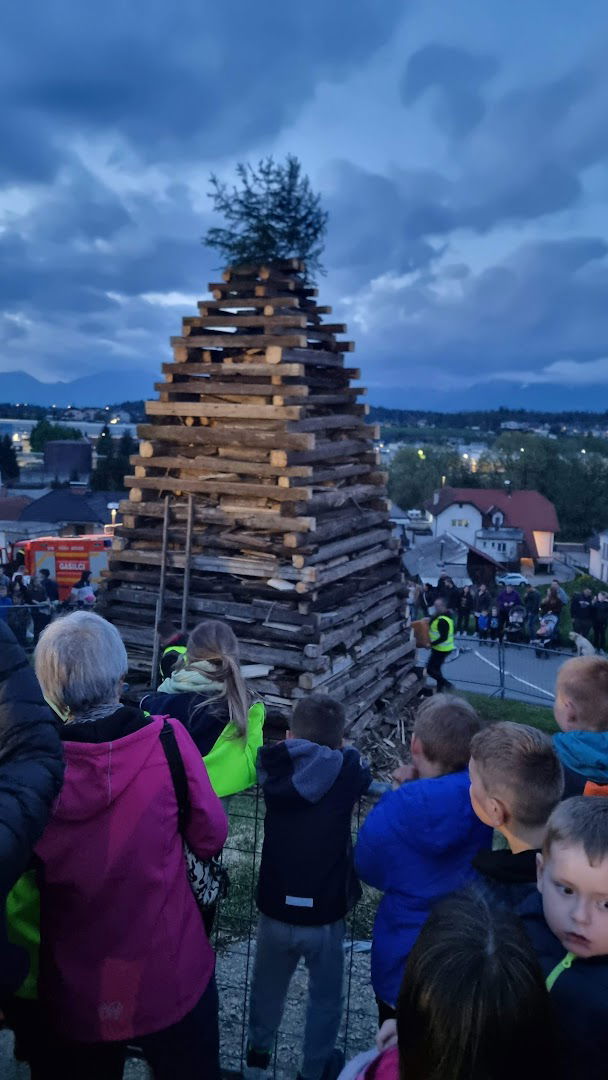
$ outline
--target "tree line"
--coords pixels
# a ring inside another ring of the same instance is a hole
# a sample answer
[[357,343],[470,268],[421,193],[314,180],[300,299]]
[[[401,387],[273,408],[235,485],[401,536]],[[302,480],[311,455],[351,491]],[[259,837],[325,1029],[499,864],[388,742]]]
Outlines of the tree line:
[[584,452],[576,446],[569,448],[567,440],[555,441],[524,434],[508,432],[499,437],[491,454],[481,455],[475,473],[454,449],[435,447],[418,450],[413,447],[404,447],[397,452],[390,469],[389,480],[389,495],[402,509],[421,508],[432,498],[432,493],[443,485],[474,488],[498,488],[510,482],[511,490],[528,489],[538,490],[555,504],[560,524],[560,540],[584,541],[608,526],[608,458],[593,452]]

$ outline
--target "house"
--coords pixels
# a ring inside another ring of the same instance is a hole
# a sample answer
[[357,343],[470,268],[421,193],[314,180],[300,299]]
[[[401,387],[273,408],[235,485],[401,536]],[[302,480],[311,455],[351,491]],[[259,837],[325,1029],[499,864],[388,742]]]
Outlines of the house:
[[593,538],[589,544],[589,573],[594,577],[604,582],[608,582],[608,530],[605,530]]
[[107,504],[118,503],[124,498],[124,492],[100,492],[76,491],[65,488],[53,490],[33,501],[22,511],[19,518],[21,522],[33,521],[47,523],[57,527],[61,536],[83,535],[102,531],[104,526],[112,522],[112,514]]
[[435,493],[428,507],[433,516],[433,531],[436,536],[446,532],[497,560],[504,567],[519,567],[520,558],[531,559],[535,566],[552,570],[554,537],[559,528],[555,507],[546,497],[533,490],[484,489],[444,487]]
[[419,540],[404,554],[403,559],[407,574],[412,578],[435,585],[442,575],[448,575],[459,588],[473,584],[493,584],[496,571],[502,570],[502,565],[488,554],[479,551],[465,542],[449,534],[442,534],[440,536]]

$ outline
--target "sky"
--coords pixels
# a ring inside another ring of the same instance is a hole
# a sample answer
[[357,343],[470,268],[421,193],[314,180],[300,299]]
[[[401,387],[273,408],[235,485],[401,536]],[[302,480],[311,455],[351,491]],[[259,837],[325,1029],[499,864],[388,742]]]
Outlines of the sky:
[[306,4],[148,0],[108,0],[94,7],[76,0],[33,0],[4,6],[0,19],[0,396],[3,372],[23,371],[46,383],[97,375],[96,385],[114,402],[140,388],[149,397],[163,361],[170,358],[169,340],[218,274],[218,255],[200,243],[214,219],[208,193],[210,171],[230,180],[237,162],[298,155],[330,214],[320,296],[348,326],[370,403],[409,408],[455,409],[506,406],[606,409],[608,405],[608,11],[601,0],[459,0],[307,0]]

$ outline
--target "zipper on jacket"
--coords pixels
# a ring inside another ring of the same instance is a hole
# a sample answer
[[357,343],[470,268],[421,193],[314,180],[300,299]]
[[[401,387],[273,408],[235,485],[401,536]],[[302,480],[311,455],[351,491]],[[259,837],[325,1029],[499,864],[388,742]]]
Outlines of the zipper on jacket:
[[549,992],[551,991],[556,981],[564,971],[569,970],[576,957],[572,952],[568,952],[565,956],[553,969],[546,978],[546,987]]

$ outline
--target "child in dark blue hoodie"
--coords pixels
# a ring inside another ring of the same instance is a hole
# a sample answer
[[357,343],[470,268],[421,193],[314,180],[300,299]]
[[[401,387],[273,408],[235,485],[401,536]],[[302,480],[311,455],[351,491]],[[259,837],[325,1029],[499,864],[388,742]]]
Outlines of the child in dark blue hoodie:
[[581,794],[608,796],[608,659],[597,656],[582,656],[568,661],[561,667],[557,679],[554,715],[561,732],[554,739],[556,749],[564,767],[565,777],[565,797]]
[[470,804],[468,767],[471,739],[480,728],[480,721],[473,707],[457,695],[438,694],[424,701],[417,713],[411,747],[413,765],[403,767],[398,778],[405,781],[397,790],[387,793],[367,817],[361,829],[355,852],[356,869],[361,879],[384,893],[379,906],[373,933],[371,970],[373,987],[378,1002],[380,1023],[396,1014],[395,1009],[408,956],[434,903],[474,877],[472,861],[479,849],[491,847],[492,831],[477,818]]
[[257,763],[258,779],[264,793],[266,812],[257,901],[260,913],[250,1007],[246,1077],[265,1077],[291,978],[301,957],[309,970],[309,994],[301,1080],[319,1080],[329,1072],[342,1012],[344,918],[361,894],[353,865],[351,823],[353,807],[370,786],[371,772],[354,748],[342,748],[345,720],[343,705],[327,696],[314,693],[296,704],[286,740],[260,749]]

